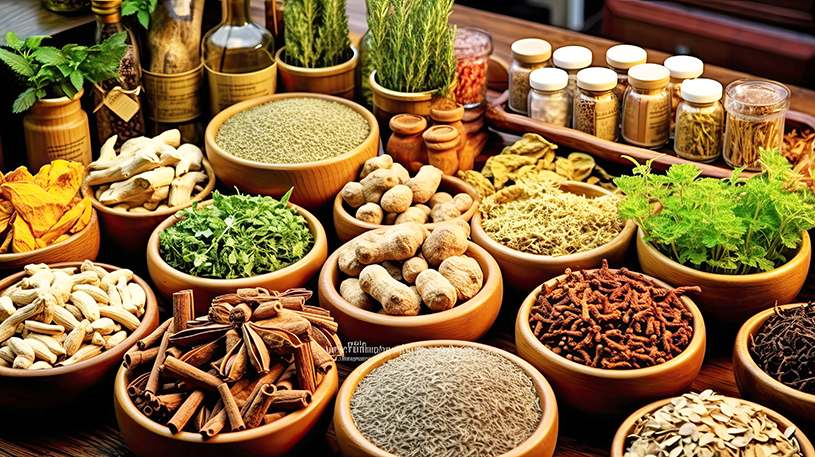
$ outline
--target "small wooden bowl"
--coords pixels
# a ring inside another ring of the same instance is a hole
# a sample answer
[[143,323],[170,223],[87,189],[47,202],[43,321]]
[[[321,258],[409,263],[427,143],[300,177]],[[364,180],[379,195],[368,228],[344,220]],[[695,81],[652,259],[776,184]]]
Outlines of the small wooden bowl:
[[320,306],[330,311],[332,316],[339,325],[339,335],[342,341],[363,341],[372,346],[389,346],[430,339],[445,338],[469,341],[475,341],[484,335],[492,325],[499,313],[503,296],[502,276],[497,262],[484,250],[470,241],[466,254],[477,261],[484,275],[484,282],[482,288],[473,298],[448,310],[417,316],[393,316],[360,309],[345,301],[339,293],[339,286],[344,275],[339,271],[338,256],[344,245],[330,256],[321,270],[318,283],[318,295]]
[[[345,184],[357,178],[364,162],[377,155],[379,144],[379,129],[378,124],[372,113],[360,105],[340,97],[314,93],[293,92],[295,93],[276,94],[244,101],[229,107],[217,114],[208,125],[205,133],[206,153],[214,168],[219,179],[229,188],[236,186],[244,193],[271,195],[277,199],[294,186],[291,202],[311,210],[319,208],[329,203]],[[364,117],[369,124],[370,132],[364,141],[358,147],[341,155],[320,161],[297,164],[270,164],[246,160],[226,152],[215,143],[215,136],[218,130],[225,121],[239,112],[261,104],[288,98],[316,98],[336,102],[350,107]]]
[[658,277],[675,286],[696,285],[702,287],[702,292],[693,296],[700,308],[722,322],[740,324],[754,314],[776,304],[785,304],[794,300],[803,286],[809,269],[811,254],[811,242],[807,231],[802,232],[802,244],[791,259],[785,264],[771,271],[745,275],[728,275],[703,272],[677,263],[658,251],[649,243],[643,241],[642,232],[639,231],[636,242],[638,259],[643,272]]
[[396,358],[406,351],[422,347],[454,346],[459,347],[472,347],[488,351],[504,357],[515,363],[529,376],[540,399],[542,413],[541,422],[530,437],[515,448],[501,455],[501,457],[550,457],[554,454],[559,424],[557,402],[551,387],[544,376],[521,358],[497,348],[483,344],[456,340],[435,340],[431,341],[422,341],[398,346],[371,358],[351,372],[345,380],[338,394],[334,412],[334,427],[341,454],[345,457],[396,457],[395,455],[384,451],[366,439],[355,426],[350,409],[350,401],[361,380],[369,373],[389,360]]
[[98,217],[96,210],[92,210],[91,218],[87,226],[77,233],[62,241],[36,250],[23,253],[12,253],[0,254],[0,272],[9,274],[20,270],[26,265],[34,263],[44,263],[48,264],[60,262],[67,262],[81,260],[95,260],[99,251],[100,243],[100,231]]
[[[800,423],[815,426],[815,395],[802,392],[779,382],[761,369],[756,363],[749,350],[751,337],[755,336],[768,318],[774,314],[774,309],[770,308],[753,316],[744,323],[737,334],[733,354],[733,368],[738,389],[742,396],[770,406]],[[779,308],[788,309],[803,306],[804,304],[783,305]]]
[[203,167],[209,179],[203,190],[193,197],[189,203],[158,211],[147,213],[133,213],[116,210],[108,206],[101,204],[95,196],[92,188],[82,187],[82,193],[90,198],[91,203],[96,210],[100,214],[102,229],[110,240],[117,248],[122,249],[130,253],[143,253],[151,233],[165,219],[178,211],[191,206],[192,202],[200,201],[209,196],[216,186],[216,175],[209,161],[204,158]]
[[[150,276],[159,294],[166,300],[170,301],[174,292],[187,289],[193,289],[196,316],[206,315],[212,299],[218,295],[229,293],[241,288],[263,287],[268,289],[281,291],[302,286],[319,271],[327,256],[327,239],[325,231],[317,218],[303,208],[290,203],[291,207],[304,217],[314,238],[314,244],[310,251],[301,259],[293,264],[276,271],[246,278],[232,279],[218,279],[198,277],[180,271],[167,264],[159,254],[159,233],[182,219],[175,215],[170,216],[153,231],[147,244],[147,265]],[[199,208],[210,205],[214,202],[210,200],[198,205]]]
[[[538,369],[550,380],[559,400],[581,411],[603,415],[627,413],[648,402],[685,391],[691,384],[699,372],[704,360],[706,337],[705,325],[700,311],[689,298],[682,296],[681,300],[693,316],[693,335],[687,348],[674,358],[664,363],[647,368],[614,370],[589,367],[566,359],[547,348],[535,337],[529,323],[529,315],[543,284],[526,297],[518,312],[515,328],[515,340],[518,354]],[[673,289],[668,284],[649,276],[642,275],[659,287]],[[564,275],[546,281],[545,285],[554,285],[558,280],[565,279]]]
[[[618,267],[623,265],[624,258],[635,232],[636,226],[632,221],[626,221],[622,231],[610,242],[600,247],[585,252],[556,257],[526,253],[509,248],[497,242],[488,236],[481,225],[482,215],[479,210],[473,217],[471,222],[472,232],[471,237],[474,242],[488,251],[497,261],[505,275],[508,287],[522,291],[529,291],[543,282],[560,275],[569,267],[573,270],[599,268],[605,258],[611,267]],[[588,197],[597,197],[611,194],[611,192],[601,187],[579,182],[564,181],[559,184],[563,191]]]
[[[623,421],[616,433],[611,446],[610,457],[624,457],[625,452],[629,435],[632,433],[637,422],[640,418],[646,414],[654,412],[670,402],[672,398],[659,400],[645,406],[636,411]],[[787,427],[794,425],[791,421],[776,412],[758,404],[740,399],[738,400],[750,405],[758,410],[762,411],[772,420],[778,424],[778,428],[783,432]],[[815,457],[815,452],[811,443],[803,432],[796,427],[795,437],[799,443],[803,457]]]
[[[174,457],[186,455],[221,457],[225,455],[267,457],[288,455],[306,439],[322,439],[313,432],[319,432],[315,427],[333,400],[338,390],[338,368],[334,365],[312,395],[312,403],[306,408],[289,414],[276,422],[237,432],[221,433],[205,441],[201,434],[183,431],[173,435],[167,427],[152,421],[134,406],[126,391],[127,386],[131,380],[123,368],[118,371],[114,385],[114,406],[119,429],[125,442],[133,453],[142,457]],[[319,430],[321,435],[325,430]]]
[[[60,408],[69,404],[75,404],[93,392],[121,362],[125,352],[139,340],[146,336],[158,327],[158,308],[156,298],[148,284],[138,276],[134,275],[133,280],[144,289],[146,296],[145,313],[141,318],[142,324],[129,334],[126,340],[114,348],[89,359],[72,365],[40,370],[27,370],[8,368],[0,368],[0,391],[4,392],[0,397],[0,410],[23,414],[30,416],[47,410]],[[25,271],[21,271],[0,281],[0,291],[26,277]],[[83,263],[75,261],[49,264],[51,268],[79,267]],[[111,265],[95,263],[109,271],[121,269]]]
[[[339,192],[334,199],[333,212],[333,220],[336,233],[341,242],[346,242],[368,231],[376,229],[391,227],[391,225],[373,224],[361,221],[355,218],[354,213],[356,211],[345,204]],[[474,200],[469,210],[457,218],[466,221],[470,220],[478,211],[480,201],[480,197],[475,189],[464,181],[458,178],[446,175],[443,175],[438,190],[440,192],[447,192],[454,196],[459,193],[466,193]],[[429,230],[432,230],[442,223],[427,223],[423,225]]]

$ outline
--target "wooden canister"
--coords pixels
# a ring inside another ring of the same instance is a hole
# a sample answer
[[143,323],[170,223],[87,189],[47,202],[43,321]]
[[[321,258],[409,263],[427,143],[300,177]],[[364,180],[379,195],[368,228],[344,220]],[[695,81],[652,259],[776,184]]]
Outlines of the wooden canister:
[[307,68],[299,67],[286,63],[284,57],[285,47],[279,49],[275,57],[280,73],[280,79],[286,92],[307,92],[322,93],[342,97],[348,99],[353,99],[355,86],[354,71],[357,65],[359,53],[355,47],[351,45],[352,57],[347,61],[338,65],[320,68]]
[[36,170],[56,159],[61,159],[80,162],[86,165],[92,161],[92,155],[88,116],[81,108],[80,100],[84,92],[83,88],[72,98],[65,97],[39,100],[30,108],[23,121],[29,169]]

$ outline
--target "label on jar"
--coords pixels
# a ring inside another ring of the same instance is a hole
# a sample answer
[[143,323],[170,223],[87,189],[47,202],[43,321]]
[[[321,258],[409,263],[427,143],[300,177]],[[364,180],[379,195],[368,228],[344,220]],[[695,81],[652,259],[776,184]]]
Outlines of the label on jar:
[[203,63],[196,68],[187,72],[175,74],[159,74],[142,70],[142,79],[148,107],[147,114],[151,120],[162,123],[176,123],[189,121],[201,116],[203,110],[200,92],[203,82]]
[[599,138],[611,141],[615,141],[618,135],[619,119],[619,105],[615,99],[606,98],[598,100],[595,104],[595,136]]
[[[106,106],[115,114],[126,123],[130,121],[138,112],[140,108],[140,104],[124,91],[121,87],[117,86],[107,93],[103,101],[104,105]],[[136,96],[138,95],[139,87],[134,91]]]
[[207,79],[209,84],[211,107],[211,112],[213,116],[224,109],[241,101],[274,94],[276,87],[277,64],[275,63],[264,69],[248,73],[226,73],[218,72],[206,66]]
[[670,133],[670,127],[671,107],[669,98],[660,96],[634,96],[630,93],[624,106],[623,135],[625,141],[643,147],[659,147],[668,141]]
[[90,163],[91,151],[90,139],[86,136],[63,142],[59,142],[55,144],[46,144],[45,148],[48,161],[60,159],[70,161],[76,161],[85,164]]

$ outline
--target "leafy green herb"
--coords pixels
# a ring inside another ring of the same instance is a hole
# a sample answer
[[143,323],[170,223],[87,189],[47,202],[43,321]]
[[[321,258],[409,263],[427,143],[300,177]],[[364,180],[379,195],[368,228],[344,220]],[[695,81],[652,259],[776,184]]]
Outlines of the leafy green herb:
[[321,68],[338,65],[350,59],[352,55],[349,38],[348,19],[346,15],[346,0],[285,0],[284,29],[285,51],[283,57],[288,64],[306,68]]
[[123,0],[121,8],[121,12],[122,16],[127,16],[135,14],[140,24],[146,29],[148,28],[151,14],[155,11],[157,4],[157,0]]
[[119,64],[127,51],[126,41],[127,37],[126,31],[111,36],[100,44],[89,47],[73,44],[69,44],[60,49],[48,46],[41,46],[42,40],[51,37],[45,36],[33,36],[22,40],[10,31],[5,36],[7,46],[0,48],[0,60],[7,64],[21,79],[26,88],[13,103],[12,112],[17,113],[26,111],[38,100],[49,97],[60,97],[65,96],[72,98],[81,90],[86,80],[92,83],[96,83],[119,77]]
[[191,208],[181,211],[176,215],[185,218],[160,233],[160,255],[171,267],[194,276],[221,279],[245,278],[275,271],[292,264],[303,258],[312,248],[314,239],[306,221],[301,215],[287,205],[292,189],[279,200],[266,196],[233,195],[224,197],[217,191],[212,193],[214,204],[198,209],[195,202]]
[[[773,269],[787,262],[787,255],[801,244],[801,232],[815,227],[815,196],[802,184],[800,175],[792,171],[792,165],[776,150],[766,151],[762,149],[760,153],[764,173],[748,179],[738,178],[744,168],[737,168],[730,179],[698,178],[701,171],[692,164],[674,165],[663,175],[652,174],[650,168],[653,160],[634,168],[634,176],[620,176],[613,181],[626,195],[618,208],[618,216],[623,219],[632,219],[643,231],[645,240],[674,261],[704,271],[721,274],[748,274]],[[655,214],[658,204],[662,209]]]

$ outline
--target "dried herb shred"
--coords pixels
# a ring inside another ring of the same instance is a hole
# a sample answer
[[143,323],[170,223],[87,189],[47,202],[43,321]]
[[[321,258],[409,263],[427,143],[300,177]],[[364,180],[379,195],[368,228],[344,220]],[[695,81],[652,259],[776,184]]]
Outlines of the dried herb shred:
[[225,279],[245,278],[275,271],[299,261],[311,250],[315,240],[304,217],[287,205],[292,189],[278,201],[268,196],[233,195],[225,197],[216,190],[213,194],[214,204],[198,209],[196,203],[190,208],[176,214],[185,218],[160,233],[160,256],[173,268],[198,277]]
[[749,347],[752,358],[762,370],[778,381],[788,386],[806,393],[815,394],[815,304],[811,302],[805,305],[788,309],[775,308],[774,313],[764,323],[755,336],[751,336]]

